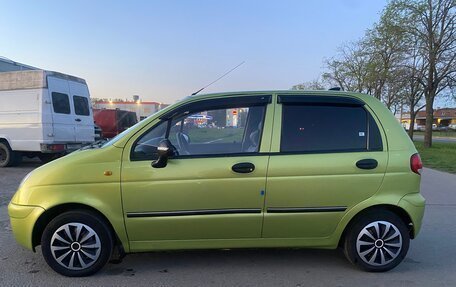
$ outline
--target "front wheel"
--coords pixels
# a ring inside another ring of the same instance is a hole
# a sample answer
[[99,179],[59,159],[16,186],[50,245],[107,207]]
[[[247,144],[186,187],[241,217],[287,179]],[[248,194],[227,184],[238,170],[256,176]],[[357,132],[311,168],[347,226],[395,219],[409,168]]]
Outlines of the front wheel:
[[88,276],[95,273],[103,267],[108,261],[111,256],[113,248],[113,240],[110,230],[104,221],[95,214],[91,212],[83,211],[70,211],[62,214],[53,219],[46,227],[41,238],[42,253],[49,266],[55,271],[65,276],[75,277]]
[[4,142],[0,142],[0,167],[9,167],[14,166],[20,163],[22,156],[21,158],[21,153],[13,151],[8,144]]
[[376,210],[357,219],[349,228],[347,232],[344,244],[344,251],[346,256],[349,261],[364,270],[374,272],[382,272],[390,270],[397,266],[406,256],[409,246],[410,238],[408,230],[402,219],[392,212],[385,210]]

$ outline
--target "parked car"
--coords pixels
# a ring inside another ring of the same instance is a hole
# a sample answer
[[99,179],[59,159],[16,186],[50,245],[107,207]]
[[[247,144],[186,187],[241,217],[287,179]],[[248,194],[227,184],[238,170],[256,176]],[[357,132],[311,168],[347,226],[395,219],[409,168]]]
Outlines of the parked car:
[[450,127],[448,126],[441,125],[436,128],[437,131],[441,131],[445,132],[450,130]]
[[[76,152],[32,171],[22,182],[8,207],[13,233],[20,244],[32,250],[41,245],[42,254],[51,268],[65,276],[86,276],[94,273],[104,266],[114,253],[118,259],[124,253],[177,249],[268,247],[301,247],[333,249],[342,246],[348,260],[362,269],[370,271],[387,271],[398,265],[406,256],[410,243],[419,233],[425,205],[420,189],[422,163],[413,143],[388,109],[372,96],[362,94],[332,91],[305,92],[301,91],[274,91],[268,92],[227,93],[193,96],[164,109],[135,125],[104,144]],[[192,114],[219,114],[202,127],[193,124]],[[243,120],[237,117],[232,110],[242,111]]]
[[93,117],[91,108],[89,91],[85,80],[60,73],[40,70],[27,70],[29,71],[5,72],[0,72],[0,167],[14,166],[20,162],[23,155],[30,157],[38,156],[45,162],[67,152],[78,149],[83,145],[94,141],[94,132]]
[[451,130],[456,130],[456,124],[450,124],[449,127]]
[[418,131],[425,131],[425,125],[415,125],[415,129],[413,130]]
[[112,138],[119,134],[128,128],[136,124],[137,120],[136,114],[137,113],[118,109],[94,109],[94,119],[96,124],[101,128],[102,132],[102,138]]

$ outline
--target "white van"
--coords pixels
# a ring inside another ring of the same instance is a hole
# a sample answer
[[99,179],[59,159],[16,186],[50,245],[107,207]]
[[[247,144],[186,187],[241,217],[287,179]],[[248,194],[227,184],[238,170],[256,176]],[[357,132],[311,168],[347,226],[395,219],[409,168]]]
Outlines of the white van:
[[4,72],[0,73],[0,167],[12,166],[20,162],[22,156],[32,157],[37,156],[43,161],[47,161],[57,156],[79,148],[84,145],[94,141],[94,124],[89,92],[87,85],[84,79],[55,72],[40,70],[29,70],[27,71]]

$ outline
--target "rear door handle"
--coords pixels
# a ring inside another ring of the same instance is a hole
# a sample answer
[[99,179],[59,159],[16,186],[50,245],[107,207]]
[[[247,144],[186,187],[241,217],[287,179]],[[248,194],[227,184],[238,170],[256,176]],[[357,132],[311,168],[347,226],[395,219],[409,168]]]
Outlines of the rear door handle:
[[377,160],[373,159],[363,159],[356,162],[356,166],[361,169],[375,169],[378,165],[378,164]]
[[74,121],[81,122],[81,119],[77,118],[78,119],[74,119],[76,120]]
[[255,165],[251,163],[247,162],[242,162],[244,163],[238,163],[232,166],[232,170],[237,173],[250,173],[254,171],[255,169]]

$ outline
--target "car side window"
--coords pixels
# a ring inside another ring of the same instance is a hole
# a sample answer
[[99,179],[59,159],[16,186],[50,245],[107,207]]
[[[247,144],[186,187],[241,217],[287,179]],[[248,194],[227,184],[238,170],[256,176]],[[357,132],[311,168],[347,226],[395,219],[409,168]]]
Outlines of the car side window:
[[169,139],[181,156],[190,155],[206,155],[229,154],[258,152],[259,148],[263,125],[264,112],[265,106],[260,106],[256,107],[243,107],[206,110],[179,117],[172,120],[169,136]]
[[53,108],[55,113],[66,114],[70,114],[70,107],[69,98],[67,94],[60,93],[56,92],[52,92],[52,102]]
[[136,142],[133,148],[131,155],[132,160],[152,160],[158,158],[157,149],[160,142],[165,139],[168,123],[167,121],[162,121],[147,132]]
[[224,155],[246,153],[255,153],[259,151],[266,106],[244,106],[246,107],[224,108],[218,108],[189,112],[174,117],[159,124],[144,134],[134,145],[131,156],[132,160],[148,160],[157,158],[157,146],[161,140],[168,138],[175,149],[177,156],[195,156]]
[[381,136],[378,127],[370,114],[362,106],[324,105],[313,104],[311,105],[283,105],[281,144],[281,152],[301,152],[305,153],[322,152],[364,151],[371,150],[382,150]]

